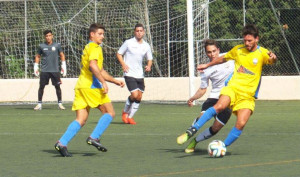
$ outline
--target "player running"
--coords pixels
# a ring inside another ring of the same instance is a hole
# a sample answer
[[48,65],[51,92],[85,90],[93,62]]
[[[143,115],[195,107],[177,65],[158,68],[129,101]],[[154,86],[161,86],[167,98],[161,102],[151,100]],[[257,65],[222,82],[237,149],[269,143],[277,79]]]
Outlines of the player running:
[[97,24],[92,24],[89,29],[89,33],[90,41],[85,47],[83,51],[81,65],[82,65],[81,72],[79,78],[75,87],[75,98],[73,103],[72,110],[76,111],[76,118],[68,127],[66,131],[63,135],[55,145],[55,149],[64,157],[68,157],[72,156],[67,149],[67,145],[71,140],[85,124],[88,118],[89,112],[91,108],[98,108],[103,114],[100,118],[95,128],[86,141],[88,145],[95,146],[99,151],[106,152],[107,150],[100,142],[100,138],[101,136],[110,124],[115,114],[113,106],[107,94],[108,92],[108,88],[106,81],[113,83],[122,87],[126,84],[122,81],[117,80],[107,73],[103,68],[103,56],[101,44],[104,38],[104,34],[105,30],[104,26]]
[[[209,80],[211,81],[212,87],[210,94],[205,102],[203,103],[200,116],[195,119],[192,125],[200,119],[202,114],[210,107],[214,105],[218,101],[221,89],[225,86],[225,82],[230,76],[233,72],[234,68],[234,61],[229,61],[222,64],[209,67],[202,72],[200,76],[201,76],[201,82],[200,87],[194,95],[188,101],[188,106],[193,106],[193,101],[198,99],[202,97],[206,92],[209,85]],[[194,137],[185,150],[186,153],[193,153],[198,142],[208,139],[217,134],[222,127],[226,124],[230,117],[232,111],[228,108],[227,108],[215,116],[215,120],[212,126],[208,128],[201,133],[195,138]],[[211,62],[219,57],[220,50],[218,46],[216,41],[208,39],[204,42],[204,46],[206,54]],[[177,138],[177,144],[182,144],[187,140],[191,133],[190,127],[185,133]]]
[[124,72],[124,76],[127,87],[130,92],[130,96],[128,98],[125,103],[124,109],[122,112],[122,121],[126,124],[137,124],[133,118],[134,114],[136,113],[139,108],[143,93],[145,89],[144,78],[143,63],[143,59],[146,58],[147,60],[147,64],[145,68],[146,73],[151,71],[152,61],[153,58],[150,46],[147,42],[143,40],[145,33],[144,26],[141,24],[136,24],[134,30],[134,37],[125,41],[120,48],[117,53],[117,58],[122,66]]

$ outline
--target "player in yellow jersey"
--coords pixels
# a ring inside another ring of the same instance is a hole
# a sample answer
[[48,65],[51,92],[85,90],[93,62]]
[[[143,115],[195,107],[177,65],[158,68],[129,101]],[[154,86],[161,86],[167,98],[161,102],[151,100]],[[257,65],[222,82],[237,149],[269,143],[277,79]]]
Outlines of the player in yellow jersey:
[[91,134],[86,140],[87,144],[95,146],[99,151],[106,152],[107,150],[100,142],[100,138],[103,133],[110,124],[115,114],[113,106],[107,94],[108,92],[108,88],[106,81],[113,83],[122,87],[126,84],[122,81],[117,80],[107,73],[103,68],[103,56],[101,44],[104,38],[104,34],[105,30],[104,26],[97,24],[92,24],[89,29],[89,35],[90,41],[85,47],[83,51],[82,59],[81,64],[82,65],[81,72],[79,78],[75,87],[75,97],[72,108],[73,111],[76,111],[76,118],[68,127],[66,131],[63,135],[55,145],[55,149],[64,157],[68,157],[72,156],[67,149],[67,145],[71,140],[85,124],[88,118],[90,108],[98,108],[103,114],[100,118],[95,128]]
[[224,142],[226,146],[230,145],[241,135],[242,131],[254,110],[255,104],[255,99],[259,88],[262,70],[263,65],[275,63],[277,59],[276,55],[270,51],[258,45],[259,37],[259,31],[255,25],[250,24],[245,26],[242,31],[244,44],[236,46],[223,56],[206,64],[201,64],[196,68],[201,72],[208,67],[214,65],[222,63],[228,60],[235,60],[235,65],[234,74],[226,87],[221,90],[220,97],[217,103],[212,107],[206,110],[206,111],[196,123],[183,134],[177,138],[177,142],[183,143],[193,136],[205,123],[218,113],[228,107],[232,109],[233,113],[238,117],[235,125],[230,132]]

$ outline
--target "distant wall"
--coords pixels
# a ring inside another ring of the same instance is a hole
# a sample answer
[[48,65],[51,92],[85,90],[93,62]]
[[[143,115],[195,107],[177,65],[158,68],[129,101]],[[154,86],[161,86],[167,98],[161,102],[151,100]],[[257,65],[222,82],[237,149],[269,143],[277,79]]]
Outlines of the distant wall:
[[[146,87],[145,92],[143,95],[143,100],[148,101],[155,101],[159,100],[164,101],[186,101],[189,97],[189,79],[180,77],[181,78],[146,78],[145,81]],[[263,76],[259,95],[259,99],[264,100],[300,100],[300,76]],[[37,97],[39,85],[39,79],[0,79],[0,102],[12,102],[33,101],[37,101]],[[63,101],[73,101],[74,95],[74,89],[77,79],[75,78],[63,78],[62,80],[63,84],[61,84]],[[113,84],[109,84],[109,95],[112,101],[123,101],[128,97],[129,93],[126,87],[121,88]],[[43,101],[57,101],[55,89],[51,84],[45,87]],[[195,91],[199,88],[200,78],[194,78]],[[206,94],[202,99],[202,100],[206,99]],[[117,78],[120,79],[124,78]]]

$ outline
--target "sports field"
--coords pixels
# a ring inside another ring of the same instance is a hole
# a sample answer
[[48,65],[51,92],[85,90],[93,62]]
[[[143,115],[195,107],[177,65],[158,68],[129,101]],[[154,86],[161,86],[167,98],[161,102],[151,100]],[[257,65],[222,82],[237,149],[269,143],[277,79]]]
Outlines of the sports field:
[[[124,177],[141,176],[145,177],[160,176],[172,177],[177,176],[226,176],[231,177],[236,176],[243,177],[264,176],[277,177],[300,176],[300,101],[257,101],[256,109],[240,138],[228,148],[226,156],[218,159],[210,158],[207,154],[206,148],[209,142],[214,139],[224,140],[235,122],[236,117],[232,116],[228,124],[213,138],[198,144],[196,152],[192,154],[184,154],[185,145],[176,145],[176,137],[184,132],[199,112],[200,106],[190,108],[185,105],[153,104],[146,103],[142,104],[135,118],[137,125],[126,125],[121,122],[120,114],[124,103],[114,103],[117,116],[103,136],[101,142],[108,148],[108,152],[99,152],[93,147],[87,145],[85,141],[96,124],[100,115],[99,111],[92,110],[88,122],[70,143],[68,148],[73,157],[69,158],[62,157],[54,150],[54,145],[66,129],[70,122],[74,120],[76,114],[70,110],[71,104],[66,105],[67,110],[63,111],[57,109],[57,104],[45,104],[42,111],[33,111],[34,105],[0,105],[0,138],[1,143],[0,158],[0,177],[18,176],[39,177],[57,176],[84,177],[88,176],[115,177]],[[213,122],[209,122],[201,131]]]

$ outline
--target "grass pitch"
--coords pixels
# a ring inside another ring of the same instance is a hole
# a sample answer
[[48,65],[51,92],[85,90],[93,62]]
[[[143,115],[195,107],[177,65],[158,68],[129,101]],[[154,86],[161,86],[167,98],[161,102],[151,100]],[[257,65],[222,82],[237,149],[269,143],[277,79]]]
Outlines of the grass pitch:
[[[113,103],[117,114],[110,126],[104,134],[101,141],[109,150],[105,153],[97,151],[94,147],[88,146],[85,141],[95,126],[101,114],[99,110],[92,110],[88,121],[68,146],[68,151],[74,155],[70,158],[61,157],[54,148],[54,144],[62,135],[71,121],[75,119],[75,113],[70,110],[71,105],[66,105],[67,110],[63,111],[57,109],[57,105],[45,104],[42,111],[33,111],[34,105],[0,105],[0,137],[1,141],[0,160],[0,176],[22,176],[26,177],[41,176],[45,177],[70,176],[74,177],[93,176],[129,177],[136,176],[148,177],[159,176],[173,177],[178,176],[239,176],[247,177],[260,176],[270,176],[275,177],[300,176],[299,168],[300,164],[300,128],[300,101],[257,101],[255,110],[240,138],[227,149],[226,157],[216,159],[208,157],[206,148],[210,141],[214,139],[224,140],[237,119],[233,114],[227,125],[214,137],[197,145],[196,153],[190,154],[185,154],[184,149],[188,143],[181,145],[176,145],[176,137],[184,132],[190,125],[193,120],[200,112],[200,105],[190,108],[185,105],[152,104],[142,103],[135,117],[138,125],[124,125],[121,120],[121,111],[124,103]],[[199,132],[210,126],[214,120],[210,120]]]

